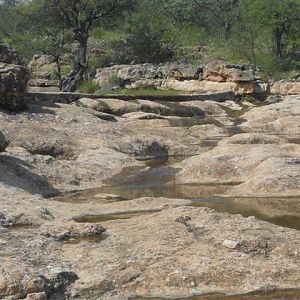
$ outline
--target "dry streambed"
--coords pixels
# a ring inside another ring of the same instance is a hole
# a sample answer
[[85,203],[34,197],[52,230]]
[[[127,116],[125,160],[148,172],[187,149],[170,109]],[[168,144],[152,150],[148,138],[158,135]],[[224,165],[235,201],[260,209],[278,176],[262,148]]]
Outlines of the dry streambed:
[[[193,101],[181,103],[168,103],[140,100],[132,102],[83,99],[72,105],[47,103],[43,105],[32,103],[28,112],[16,115],[0,114],[1,137],[0,142],[3,152],[0,157],[0,299],[142,299],[146,297],[202,299],[271,299],[275,298],[298,299],[299,268],[300,190],[300,159],[299,132],[300,97],[287,97],[280,103],[262,106],[245,101],[238,103],[227,101],[223,103]],[[247,296],[231,295],[253,293]]]

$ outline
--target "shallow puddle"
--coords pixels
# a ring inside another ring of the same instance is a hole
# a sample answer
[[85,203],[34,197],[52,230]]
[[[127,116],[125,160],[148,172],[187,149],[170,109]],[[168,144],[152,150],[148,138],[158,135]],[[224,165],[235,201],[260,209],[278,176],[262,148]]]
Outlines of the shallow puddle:
[[300,198],[233,198],[211,197],[195,199],[194,200],[192,205],[196,207],[208,207],[220,212],[226,212],[232,214],[240,214],[245,217],[255,216],[256,218],[284,227],[294,228],[295,229],[300,230]]
[[[135,166],[124,168],[120,173],[104,182],[104,186],[100,188],[63,194],[53,199],[58,201],[75,203],[83,203],[87,202],[96,203],[106,203],[130,200],[145,197],[163,197],[168,198],[193,199],[193,206],[209,207],[221,212],[226,212],[232,214],[240,214],[246,217],[252,216],[281,226],[293,228],[300,230],[300,197],[296,198],[236,198],[218,197],[215,195],[222,195],[233,186],[219,185],[179,185],[175,183],[175,176],[179,169],[176,164],[187,158],[179,156],[146,161],[144,166]],[[242,115],[249,109],[241,104],[242,109],[236,111],[224,108],[228,116],[214,117],[204,117],[198,116],[169,119],[169,125],[173,127],[190,127],[196,125],[212,124],[226,129],[230,136],[244,132],[239,126],[245,121]],[[104,222],[110,220],[127,219],[136,216],[149,213],[147,210],[143,212],[127,213],[108,215],[85,216],[75,221],[82,222]],[[224,137],[214,137],[209,139],[199,139],[199,149],[205,152],[217,146],[219,141]],[[300,140],[299,136],[288,136],[282,135],[281,137],[289,142],[299,144]],[[178,108],[178,104],[171,104],[173,109]],[[275,133],[269,132],[264,133],[272,135]]]
[[[290,198],[251,198],[223,197],[215,196],[224,194],[229,189],[233,187],[229,185],[179,185],[174,183],[175,175],[178,170],[172,165],[183,159],[183,157],[175,159],[165,159],[149,161],[145,167],[138,166],[126,168],[119,174],[104,182],[107,185],[97,189],[65,194],[55,199],[60,201],[76,203],[92,202],[95,203],[105,203],[130,200],[145,197],[159,197],[183,199],[189,199],[193,201],[193,206],[200,207],[208,207],[220,212],[226,212],[232,214],[240,214],[245,217],[254,216],[259,219],[281,226],[300,230],[300,197]],[[149,211],[141,211],[133,213],[127,212],[119,214],[88,216],[84,216],[75,220],[78,222],[103,222],[111,220],[127,219],[149,213]]]

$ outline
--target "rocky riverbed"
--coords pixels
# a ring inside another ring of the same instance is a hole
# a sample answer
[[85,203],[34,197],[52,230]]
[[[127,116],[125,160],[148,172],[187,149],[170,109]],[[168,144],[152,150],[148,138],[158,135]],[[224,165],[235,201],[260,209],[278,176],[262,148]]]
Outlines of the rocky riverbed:
[[171,102],[139,100],[127,101],[112,99],[82,99],[70,104],[31,101],[26,111],[19,114],[0,111],[0,265],[0,299],[111,299],[178,298],[208,295],[218,295],[218,299],[251,293],[251,299],[270,299],[283,295],[284,299],[297,299],[300,295],[300,204],[300,96],[287,96],[277,103],[271,104],[247,100],[221,102],[203,101]]

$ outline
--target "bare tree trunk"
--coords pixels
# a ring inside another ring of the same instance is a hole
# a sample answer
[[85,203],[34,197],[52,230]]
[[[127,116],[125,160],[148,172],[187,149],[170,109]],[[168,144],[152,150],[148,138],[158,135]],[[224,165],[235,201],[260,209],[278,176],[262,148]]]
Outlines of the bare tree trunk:
[[82,80],[85,72],[86,72],[87,68],[87,46],[88,36],[86,33],[85,35],[81,34],[80,37],[77,37],[77,40],[79,43],[77,58],[73,70],[66,80],[63,82],[62,87],[62,91],[65,92],[74,92],[76,89],[78,85]]
[[60,61],[60,57],[56,57],[55,60],[57,71],[57,75],[59,83],[59,88],[60,92],[62,90],[62,86],[63,82],[62,81],[61,66]]
[[276,27],[274,31],[275,45],[275,53],[278,58],[282,58],[283,56],[283,49],[284,47],[283,42],[284,28],[282,28]]

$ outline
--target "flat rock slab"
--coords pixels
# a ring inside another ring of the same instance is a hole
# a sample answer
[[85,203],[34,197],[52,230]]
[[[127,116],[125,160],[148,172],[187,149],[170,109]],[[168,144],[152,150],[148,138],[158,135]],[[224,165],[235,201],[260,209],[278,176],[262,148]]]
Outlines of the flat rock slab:
[[184,297],[192,294],[216,292],[225,293],[244,293],[261,289],[280,289],[299,288],[300,273],[299,268],[300,232],[283,228],[251,218],[246,219],[239,216],[234,216],[203,208],[190,208],[186,207],[166,210],[150,216],[144,216],[122,221],[113,221],[105,223],[110,236],[96,247],[89,247],[88,253],[83,246],[64,247],[63,259],[73,261],[74,267],[80,278],[75,284],[74,289],[79,299],[122,299],[129,296]]

